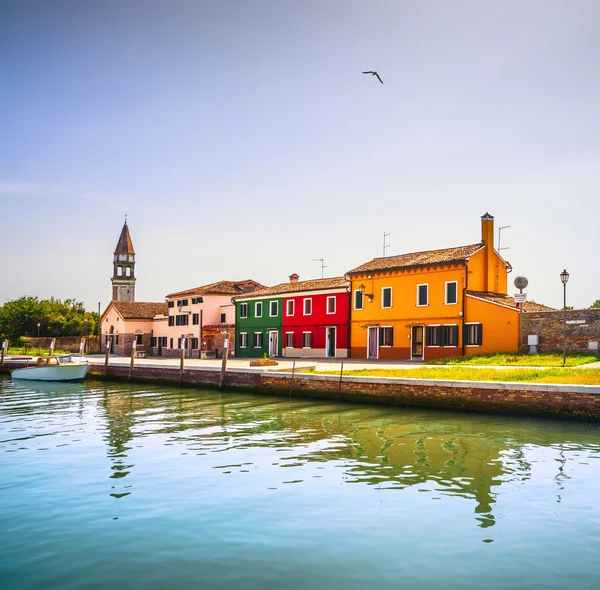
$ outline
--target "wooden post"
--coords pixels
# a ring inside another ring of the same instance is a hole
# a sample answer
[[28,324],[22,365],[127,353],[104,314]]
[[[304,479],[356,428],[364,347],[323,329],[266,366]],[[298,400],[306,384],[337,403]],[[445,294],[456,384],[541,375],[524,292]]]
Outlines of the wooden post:
[[132,347],[130,364],[129,375],[129,380],[131,380],[133,371],[136,353],[136,341],[135,339],[132,343]]
[[344,361],[342,359],[341,363],[340,374],[338,388],[338,400],[339,402],[342,382],[343,374]]
[[292,374],[290,384],[290,396],[291,398],[293,387],[293,383],[295,371],[295,361],[296,359],[293,360]]
[[1,344],[2,349],[1,347],[0,368],[0,373],[2,372],[4,364],[5,355],[8,349],[8,340],[4,340]]
[[106,344],[106,352],[104,368],[104,378],[106,379],[108,371],[110,352],[112,341],[112,335],[107,335]]
[[220,391],[223,387],[225,376],[226,368],[228,353],[229,338],[229,334],[226,334],[223,344],[223,355],[221,371],[220,375],[218,387]]
[[180,341],[181,351],[180,363],[180,367],[179,384],[183,383],[184,366],[185,352],[186,341],[185,337],[182,337]]
[[55,338],[52,338],[51,343],[50,341],[49,356],[52,357],[53,355],[55,344]]
[[84,354],[86,338],[84,337],[82,337],[80,343],[79,353],[82,357]]

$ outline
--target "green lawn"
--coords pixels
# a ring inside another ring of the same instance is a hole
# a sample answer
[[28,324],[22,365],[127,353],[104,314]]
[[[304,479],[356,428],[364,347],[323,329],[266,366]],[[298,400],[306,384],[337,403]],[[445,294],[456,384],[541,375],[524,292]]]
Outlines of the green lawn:
[[[31,347],[11,347],[9,346],[8,350],[7,355],[20,356],[31,356],[35,357],[42,356],[48,356],[49,352],[49,348]],[[72,352],[59,349],[55,348],[53,352],[54,356],[68,355],[73,354]]]
[[[600,369],[565,369],[561,368],[541,369],[528,369],[524,368],[506,369],[475,368],[465,367],[445,367],[433,368],[421,367],[423,368],[399,369],[369,369],[344,371],[345,376],[365,376],[395,378],[431,379],[446,380],[485,381],[520,382],[564,384],[575,384],[600,385]],[[339,371],[328,371],[321,374],[335,374],[339,375]]]
[[[538,355],[520,354],[490,354],[460,357],[454,357],[429,361],[428,364],[439,365],[458,365],[513,366],[548,367],[563,367],[563,353],[543,353]],[[567,353],[566,366],[571,367],[577,366],[598,361],[598,356],[587,353]]]

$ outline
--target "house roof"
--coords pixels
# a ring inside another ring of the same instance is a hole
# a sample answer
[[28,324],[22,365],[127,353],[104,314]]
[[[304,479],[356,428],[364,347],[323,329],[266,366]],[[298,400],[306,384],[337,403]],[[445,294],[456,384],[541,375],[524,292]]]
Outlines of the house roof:
[[485,243],[480,243],[463,246],[419,252],[403,254],[394,256],[374,258],[374,259],[347,272],[347,274],[357,274],[372,271],[419,267],[442,264],[465,262],[476,252],[485,247]]
[[114,254],[121,253],[135,254],[134,248],[132,242],[128,227],[126,221],[123,227],[115,250]]
[[250,283],[259,289],[265,286],[253,280],[247,279],[248,280],[236,281],[228,281],[224,280],[194,288],[174,293],[167,295],[167,298],[171,298],[198,295],[238,295],[244,293],[243,285]]
[[347,288],[351,284],[343,277],[328,278],[300,281],[292,283],[288,282],[279,284],[272,287],[263,288],[250,293],[245,293],[232,298],[236,300],[278,295],[290,294],[297,292],[334,289],[339,288]]
[[124,319],[153,319],[156,315],[163,314],[168,314],[168,308],[167,303],[161,302],[133,302],[112,300],[102,316],[106,314],[111,305],[115,308]]
[[[511,296],[495,293],[472,291],[467,291],[467,295],[498,304],[518,309],[518,306],[515,302],[513,297]],[[523,312],[555,311],[555,309],[532,301],[528,301],[523,304]]]

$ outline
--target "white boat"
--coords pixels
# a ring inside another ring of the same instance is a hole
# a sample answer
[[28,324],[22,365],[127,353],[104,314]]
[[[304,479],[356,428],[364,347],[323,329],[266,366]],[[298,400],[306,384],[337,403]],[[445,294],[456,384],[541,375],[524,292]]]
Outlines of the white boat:
[[89,365],[86,359],[81,357],[69,356],[61,357],[39,357],[35,366],[27,367],[13,370],[11,374],[13,379],[26,380],[52,381],[72,381],[84,379],[89,369]]

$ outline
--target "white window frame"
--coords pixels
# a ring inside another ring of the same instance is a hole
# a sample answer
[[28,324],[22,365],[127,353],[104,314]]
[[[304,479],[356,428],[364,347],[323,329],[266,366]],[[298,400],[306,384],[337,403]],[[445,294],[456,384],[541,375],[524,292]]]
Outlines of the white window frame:
[[429,345],[427,342],[426,331],[427,333],[427,328],[437,328],[441,327],[441,324],[429,324],[425,326],[425,346],[428,348],[441,348],[440,344],[434,345]]
[[[449,281],[445,282],[445,305],[457,305],[458,303],[458,281],[454,280],[456,281]],[[456,301],[452,303],[448,301],[448,285],[453,283],[456,285]]]
[[[243,319],[248,318],[248,303],[246,302],[244,303],[240,303],[240,319]],[[245,309],[245,313],[243,316],[242,310]]]
[[[262,318],[263,306],[263,302],[261,301],[257,302],[255,302],[255,317],[258,318]],[[260,314],[258,313],[258,309],[260,305]]]
[[[276,300],[271,300],[269,303],[269,317],[277,317],[278,315],[278,303],[280,303]],[[276,313],[274,315],[272,312],[273,308],[273,304],[275,304]]]
[[[336,300],[337,300],[336,296],[328,296],[326,300],[326,314],[331,315],[336,313]],[[333,311],[329,311],[329,303],[332,299],[333,303]]]
[[[425,307],[429,305],[429,293],[428,284],[419,284],[417,285],[416,296],[416,306],[421,307]],[[425,304],[420,303],[419,300],[420,287],[426,287],[426,300],[427,300]]]
[[247,348],[247,336],[248,336],[247,332],[240,332],[240,342],[239,347],[242,348]]
[[[354,310],[363,310],[364,308],[364,292],[358,289],[357,289],[355,290],[354,291]],[[357,293],[361,293],[362,297],[361,306],[359,307],[358,308],[356,300],[357,296]]]
[[[286,332],[286,348],[294,348],[294,343],[295,337],[294,339],[295,333],[293,332]],[[292,338],[292,346],[289,346],[289,339],[290,335]]]
[[295,300],[293,299],[289,299],[286,303],[286,316],[291,317],[289,316],[294,316],[295,310]]
[[392,348],[392,345],[389,345],[379,344],[380,339],[382,338],[381,331],[387,329],[391,329],[392,331],[392,341],[393,339],[393,326],[381,326],[379,327],[378,336],[378,348]]
[[[303,301],[303,315],[308,316],[308,315],[312,315],[312,298],[305,298]],[[308,313],[306,310],[306,306],[307,302],[310,302],[310,310]]]
[[[445,345],[444,348],[457,348],[458,346],[458,333],[457,335],[457,339],[456,344],[452,345]],[[445,324],[442,326],[447,327],[458,327],[458,324]],[[480,346],[478,345],[472,345],[475,346]]]
[[[261,332],[254,332],[253,335],[253,348],[262,348],[263,344],[262,339],[263,341],[263,333]],[[259,336],[258,341],[259,339],[260,343],[256,345],[256,337]]]
[[[381,308],[384,309],[391,309],[393,305],[393,292],[392,287],[387,286],[389,287],[382,287],[381,294]],[[388,290],[389,288],[390,294],[390,305],[388,306],[384,306],[384,291]]]
[[[312,333],[311,331],[307,331],[302,333],[302,340],[301,344],[303,349],[312,349]],[[305,336],[308,335],[309,337],[310,342],[310,346],[305,346]]]
[[[471,326],[471,325],[475,326],[482,325],[482,323],[480,322],[467,322],[466,321],[465,326]],[[477,348],[481,346],[481,344],[467,344],[465,341],[465,346],[471,348]]]

